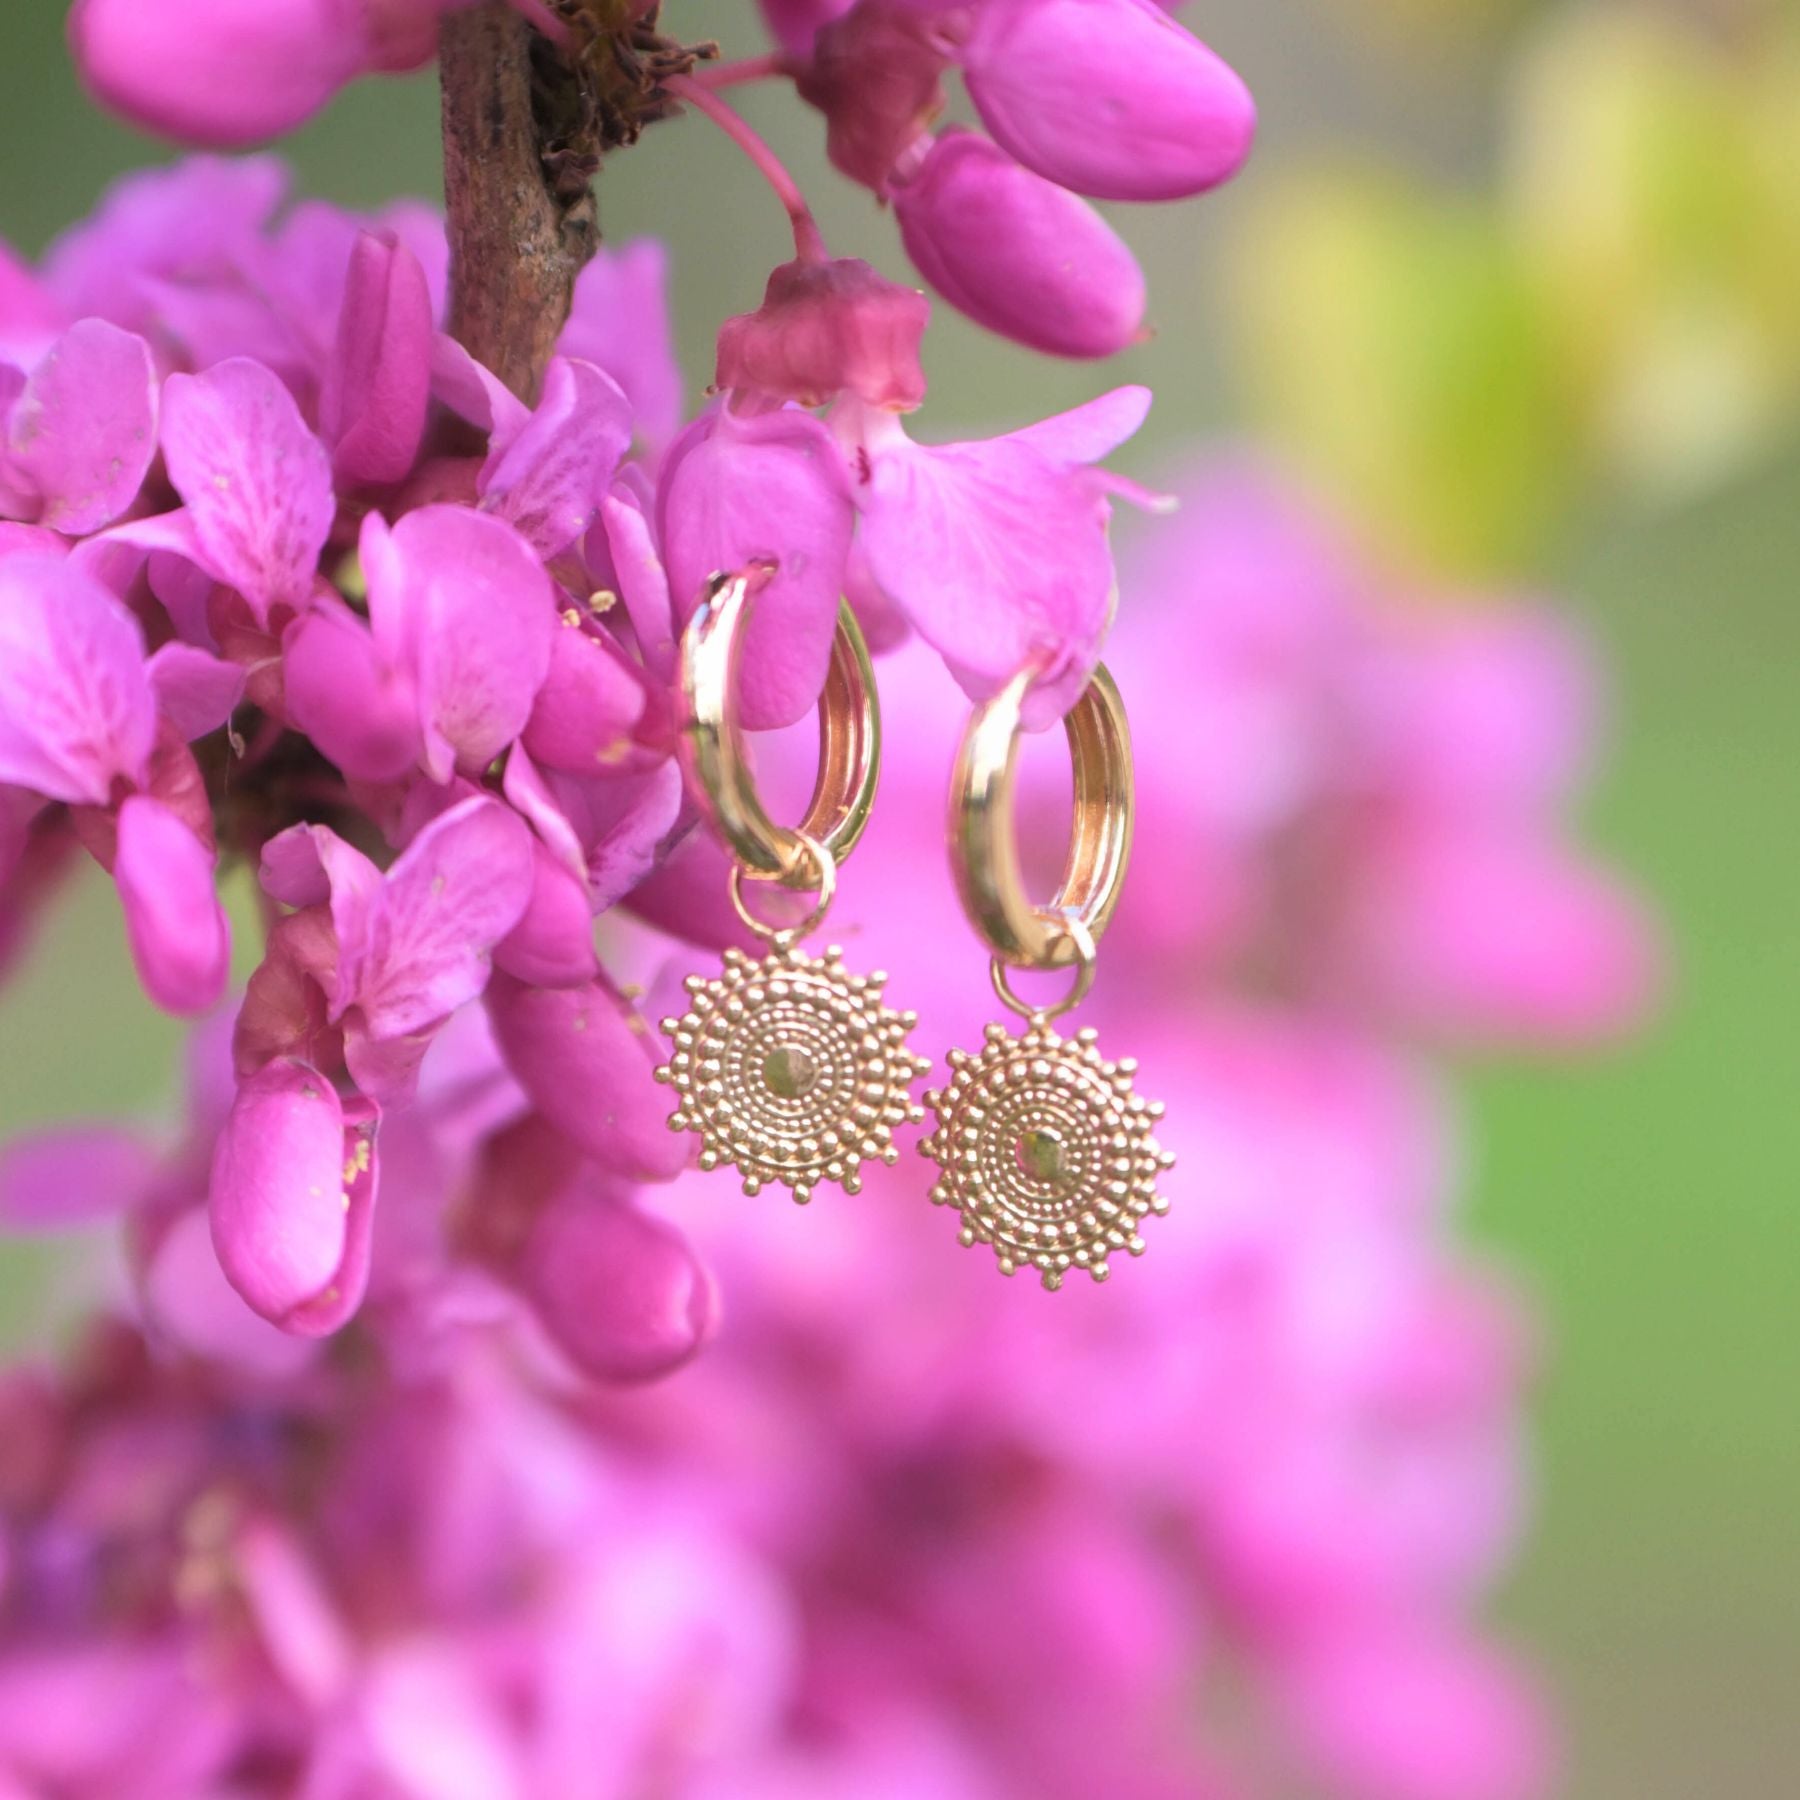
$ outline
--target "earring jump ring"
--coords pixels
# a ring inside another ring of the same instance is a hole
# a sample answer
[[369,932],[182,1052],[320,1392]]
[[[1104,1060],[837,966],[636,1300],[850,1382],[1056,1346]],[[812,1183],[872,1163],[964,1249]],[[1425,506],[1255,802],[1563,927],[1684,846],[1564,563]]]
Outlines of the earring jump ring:
[[[1034,971],[1087,965],[1082,981],[1091,980],[1091,953],[1118,904],[1130,855],[1134,823],[1134,786],[1128,721],[1118,688],[1104,667],[1096,667],[1088,687],[1064,721],[1074,772],[1073,829],[1058,893],[1047,905],[1035,905],[1023,889],[1015,830],[1015,776],[1024,702],[1040,671],[1030,665],[975,711],[965,731],[953,776],[949,821],[951,859],[964,909],[997,963]],[[997,968],[996,986],[1003,1001],[1018,1008],[1004,988]]]
[[775,571],[769,563],[715,576],[682,639],[678,749],[688,784],[745,875],[802,891],[819,885],[816,849],[822,848],[832,866],[846,860],[866,829],[878,782],[881,741],[879,706],[866,643],[849,605],[840,603],[827,680],[819,701],[819,771],[805,817],[796,829],[773,822],[758,794],[737,717],[735,697],[750,604]]

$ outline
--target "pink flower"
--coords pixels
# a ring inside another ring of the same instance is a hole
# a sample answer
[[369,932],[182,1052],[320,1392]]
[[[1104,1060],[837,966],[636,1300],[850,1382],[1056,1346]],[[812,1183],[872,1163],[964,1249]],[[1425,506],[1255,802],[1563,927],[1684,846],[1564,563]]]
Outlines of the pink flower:
[[0,413],[4,413],[5,433],[0,449],[0,516],[27,519],[71,536],[90,533],[121,515],[134,501],[155,455],[158,394],[150,351],[142,339],[96,318],[72,325],[49,348],[27,375],[0,362]]
[[1032,719],[1041,725],[1061,715],[1084,690],[1112,616],[1115,578],[1108,541],[1109,479],[1088,467],[1134,433],[1150,405],[1146,389],[1122,389],[1077,411],[993,440],[934,447],[914,445],[893,418],[867,411],[846,414],[847,429],[861,428],[856,450],[862,547],[874,578],[973,696],[992,694],[1035,658],[1045,673],[1032,701]]
[[417,257],[398,239],[363,233],[352,250],[335,343],[319,403],[321,435],[333,446],[333,468],[340,482],[375,485],[397,483],[411,471],[424,431],[430,386],[430,354],[433,313],[425,275]]
[[1114,354],[1141,338],[1146,298],[1144,279],[1131,250],[1087,202],[1014,161],[1003,149],[970,132],[952,128],[937,139],[917,167],[894,185],[894,207],[906,250],[923,275],[944,298],[985,327],[1047,354],[1095,358]]
[[760,592],[745,638],[740,692],[744,726],[760,730],[795,722],[811,708],[823,686],[854,523],[850,491],[835,444],[824,426],[804,412],[787,409],[741,416],[724,404],[703,415],[672,447],[661,475],[657,516],[679,621],[685,624],[713,574],[763,560],[775,564],[774,576]]

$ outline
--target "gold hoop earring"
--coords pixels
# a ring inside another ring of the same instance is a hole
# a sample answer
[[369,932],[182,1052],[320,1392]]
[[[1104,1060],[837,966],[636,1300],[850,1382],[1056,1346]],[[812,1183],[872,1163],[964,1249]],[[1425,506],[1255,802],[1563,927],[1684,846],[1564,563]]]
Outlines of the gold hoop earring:
[[[1063,1040],[1050,1022],[1079,1005],[1092,987],[1098,945],[1121,896],[1133,834],[1134,796],[1129,727],[1117,685],[1101,667],[1065,721],[1074,772],[1074,824],[1060,888],[1049,905],[1033,905],[1021,880],[1014,824],[1014,777],[1023,703],[1039,671],[1028,667],[973,714],[962,741],[951,789],[947,838],[963,909],[991,954],[990,974],[998,999],[1027,1023],[1022,1036],[990,1023],[980,1052],[951,1051],[949,1083],[925,1096],[938,1124],[919,1146],[941,1169],[930,1198],[959,1210],[963,1245],[990,1244],[1004,1274],[1029,1265],[1053,1291],[1073,1268],[1105,1281],[1112,1252],[1143,1254],[1140,1222],[1169,1208],[1157,1182],[1175,1160],[1158,1146],[1152,1129],[1164,1108],[1135,1094],[1135,1061],[1103,1059],[1092,1028]],[[1008,972],[1074,969],[1073,989],[1053,1005],[1031,1005],[1016,996]]]
[[[661,1022],[674,1047],[657,1077],[678,1091],[670,1128],[701,1136],[700,1167],[736,1166],[747,1195],[779,1182],[803,1205],[823,1180],[856,1194],[864,1161],[897,1161],[893,1130],[923,1117],[909,1090],[930,1065],[905,1047],[917,1016],[883,1004],[886,974],[851,975],[836,945],[815,958],[798,947],[823,921],[835,894],[839,872],[866,828],[878,782],[881,738],[878,701],[866,646],[851,610],[841,605],[828,678],[819,702],[820,770],[801,826],[777,826],[761,804],[737,719],[735,700],[748,610],[774,570],[760,565],[714,578],[683,639],[679,696],[679,753],[690,790],[731,854],[730,897],[741,920],[771,947],[760,960],[729,949],[718,977],[688,976],[689,1011]],[[757,917],[745,903],[744,883],[768,883],[818,894],[811,912],[796,925],[775,926]]]

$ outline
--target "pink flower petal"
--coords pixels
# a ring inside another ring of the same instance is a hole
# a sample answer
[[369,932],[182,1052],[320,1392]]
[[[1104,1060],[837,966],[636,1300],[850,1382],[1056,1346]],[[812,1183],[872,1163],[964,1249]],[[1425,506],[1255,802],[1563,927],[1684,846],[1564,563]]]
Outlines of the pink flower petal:
[[307,428],[291,395],[278,379],[258,363],[234,357],[197,376],[171,375],[164,389],[162,446],[170,480],[185,502],[202,563],[215,578],[237,589],[249,603],[258,624],[266,627],[276,606],[301,609],[309,598],[335,513],[329,458],[324,448]]
[[157,310],[145,292],[145,278],[167,277],[200,287],[223,287],[251,257],[289,182],[286,166],[272,155],[231,159],[196,155],[166,168],[136,171],[115,182],[93,213],[53,242],[43,262],[48,283],[71,317],[100,316],[126,328],[144,330]]
[[1168,201],[1203,192],[1234,175],[1249,154],[1257,115],[1248,88],[1229,66],[1149,0],[984,0],[961,55],[968,91],[991,134],[1020,163],[1057,185],[1095,198],[1132,201]]
[[13,409],[8,428],[7,457],[12,482],[25,485],[36,497],[35,521],[71,536],[93,532],[123,513],[135,499],[157,450],[157,379],[148,344],[100,319],[86,319],[69,328],[36,366]]
[[214,886],[213,854],[173,812],[149,795],[133,795],[119,810],[117,855],[113,871],[124,910],[128,939],[139,978],[150,998],[167,1012],[190,1017],[207,1013],[222,999],[229,976],[230,932]]
[[186,742],[206,736],[227,723],[243,695],[245,677],[242,668],[187,643],[170,642],[151,655],[146,665],[160,716]]
[[512,525],[539,556],[548,559],[565,549],[590,527],[602,496],[631,442],[631,406],[617,384],[597,366],[557,356],[546,369],[542,396],[528,423],[509,442],[491,453],[478,481],[484,509]]
[[567,1138],[622,1179],[669,1179],[688,1163],[688,1148],[668,1127],[669,1093],[653,1079],[660,1052],[645,1021],[603,979],[580,987],[551,990],[530,988],[504,975],[495,976],[486,999],[497,1040],[511,1070],[544,1118]]
[[374,1038],[400,1037],[438,1022],[486,987],[493,949],[520,920],[531,897],[534,863],[530,831],[509,808],[487,798],[472,798],[434,819],[411,843],[386,876],[372,930],[370,953],[357,982],[356,1000]]
[[593,943],[594,915],[585,880],[573,875],[543,842],[533,845],[534,867],[530,903],[514,928],[495,949],[494,966],[522,982],[541,987],[575,986],[594,980],[599,971]]
[[219,1364],[232,1371],[268,1380],[289,1379],[305,1367],[315,1353],[311,1345],[276,1328],[251,1309],[227,1281],[212,1243],[205,1209],[195,1207],[174,1220],[157,1243],[142,1277],[143,1305],[152,1334],[187,1354]]
[[597,566],[604,565],[623,600],[645,669],[665,683],[674,673],[677,656],[677,631],[668,578],[655,542],[647,505],[621,481],[602,499],[599,523],[588,539],[588,555]]
[[813,706],[824,684],[855,518],[841,460],[829,432],[809,414],[788,410],[741,419],[727,409],[714,409],[689,429],[671,450],[661,481],[658,516],[677,613],[684,625],[704,595],[709,577],[765,558],[778,564],[775,576],[758,594],[745,633],[739,693],[745,727],[765,730],[796,722]]
[[337,1288],[349,1241],[351,1202],[346,1164],[347,1137],[342,1106],[330,1083],[306,1063],[283,1058],[245,1080],[218,1141],[212,1167],[209,1202],[214,1246],[229,1282],[257,1313],[281,1325]]
[[377,646],[369,627],[340,601],[318,600],[283,635],[284,693],[289,718],[342,772],[356,780],[380,782],[396,781],[423,760],[423,733],[415,684],[408,673],[392,666]]
[[1034,696],[1030,724],[1046,723],[1073,704],[1085,687],[1113,611],[1115,577],[1107,537],[1108,507],[1086,474],[1053,463],[1029,444],[1010,437],[927,449],[890,435],[875,450],[870,484],[863,494],[863,544],[875,579],[977,699],[991,694],[1035,658],[1044,664],[1045,680]]
[[667,300],[667,250],[656,239],[639,239],[617,247],[604,244],[577,277],[570,315],[557,344],[560,355],[596,364],[625,392],[639,431],[654,447],[666,444],[680,427],[683,405],[683,383],[674,356]]
[[443,783],[457,767],[472,775],[483,770],[523,729],[549,668],[555,617],[551,586],[540,561],[511,526],[462,506],[433,505],[406,514],[390,532],[374,513],[365,518],[362,546],[375,639],[398,664],[414,673],[425,732],[425,766],[434,781]]
[[623,1382],[657,1379],[690,1362],[717,1327],[718,1297],[715,1284],[683,1236],[671,1225],[621,1198],[577,1190],[553,1200],[538,1217],[522,1259],[520,1279],[550,1337],[582,1372],[597,1380]]
[[73,803],[108,804],[116,781],[139,782],[144,775],[156,730],[154,695],[145,669],[143,636],[136,619],[106,589],[66,561],[23,554],[0,559],[0,781],[26,787],[46,797]]
[[338,331],[319,404],[320,431],[333,448],[333,466],[340,479],[353,485],[398,483],[411,470],[423,433],[431,383],[432,311],[424,273],[411,251],[396,240],[363,233],[352,252]]
[[647,694],[643,677],[606,635],[583,630],[578,623],[564,620],[552,634],[548,670],[520,739],[536,760],[553,767],[586,774],[624,762],[633,750],[632,734],[646,710]]
[[0,1150],[0,1220],[12,1231],[61,1230],[120,1215],[144,1196],[157,1162],[154,1149],[139,1133],[97,1125],[54,1128],[14,1139]]

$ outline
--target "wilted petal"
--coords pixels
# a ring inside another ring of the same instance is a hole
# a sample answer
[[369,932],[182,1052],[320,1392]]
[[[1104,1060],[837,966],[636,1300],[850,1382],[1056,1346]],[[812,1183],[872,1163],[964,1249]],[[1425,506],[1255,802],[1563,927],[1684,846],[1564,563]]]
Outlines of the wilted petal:
[[397,780],[422,760],[422,732],[417,695],[410,673],[393,666],[377,645],[369,626],[340,601],[319,600],[288,628],[283,638],[284,693],[288,718],[348,777],[377,783]]
[[107,1126],[77,1126],[51,1129],[14,1139],[0,1150],[0,1220],[11,1231],[61,1230],[121,1214],[143,1196],[157,1162],[153,1147],[139,1134]]
[[171,375],[164,389],[162,442],[169,478],[186,504],[200,558],[210,573],[245,596],[259,625],[267,626],[275,606],[302,607],[310,595],[334,515],[330,462],[324,447],[307,428],[288,389],[262,365],[236,357],[197,375]]
[[385,876],[368,960],[359,973],[354,995],[372,1037],[401,1037],[441,1020],[486,987],[493,949],[520,920],[530,899],[533,877],[532,838],[523,821],[506,806],[485,798],[468,799],[432,821],[418,835]]
[[682,379],[674,358],[667,298],[667,250],[656,239],[640,239],[618,247],[603,245],[577,276],[570,315],[557,344],[560,354],[597,365],[625,392],[640,433],[654,446],[664,445],[679,429],[683,407]]
[[490,454],[479,481],[484,509],[511,524],[541,558],[559,553],[590,527],[603,494],[631,442],[631,407],[621,389],[606,373],[592,364],[558,357],[546,369],[542,396],[528,423],[503,447]]
[[319,404],[320,431],[333,448],[333,465],[340,478],[353,484],[390,484],[402,480],[412,467],[423,433],[431,383],[432,311],[424,273],[411,251],[397,240],[363,233],[352,253],[335,345]]
[[0,559],[0,780],[60,801],[107,805],[116,780],[142,780],[156,732],[156,701],[144,666],[144,637],[136,619],[107,589],[66,561],[23,554]]
[[434,505],[408,513],[390,531],[374,513],[365,520],[361,543],[376,641],[398,666],[413,670],[425,733],[425,766],[434,781],[442,783],[459,767],[472,775],[481,771],[520,734],[548,670],[555,616],[550,583],[539,560],[514,529],[501,521],[459,506]]
[[209,1198],[213,1244],[229,1281],[257,1313],[287,1327],[306,1309],[335,1306],[345,1298],[344,1276],[351,1235],[351,1187],[360,1181],[354,1131],[347,1134],[342,1106],[331,1084],[306,1063],[283,1058],[245,1080],[216,1146]]
[[855,517],[837,446],[820,422],[802,411],[781,411],[743,419],[722,408],[701,417],[671,450],[659,493],[659,517],[668,570],[678,614],[684,624],[701,601],[710,577],[764,559],[777,563],[775,575],[758,594],[746,628],[739,688],[742,723],[752,730],[793,724],[813,706],[824,684]]
[[1130,249],[1099,214],[1081,198],[1033,173],[986,139],[955,129],[939,138],[918,170],[895,189],[895,209],[906,251],[934,289],[978,324],[1047,354],[1095,359],[1119,352],[1140,338],[1146,299],[1144,277]]
[[487,1002],[497,1040],[511,1070],[544,1118],[585,1152],[621,1178],[668,1179],[687,1164],[688,1148],[668,1127],[669,1095],[653,1078],[659,1055],[647,1024],[603,979],[580,987],[552,990],[531,988],[499,974],[489,987]]
[[855,259],[813,260],[787,262],[771,272],[762,305],[756,312],[728,319],[719,331],[715,383],[722,390],[743,389],[809,407],[820,406],[847,390],[871,405],[897,411],[912,411],[923,402],[926,386],[919,355],[931,305],[921,292],[889,281],[866,263]]
[[152,655],[146,664],[160,717],[187,742],[210,734],[227,723],[243,695],[245,676],[241,667],[184,642],[168,642]]
[[212,853],[172,811],[149,795],[135,795],[126,800],[118,816],[118,847],[113,871],[121,899],[134,963],[145,991],[157,1006],[177,1015],[197,1016],[211,1010],[222,999],[229,974],[230,930],[216,894]]
[[1249,155],[1256,110],[1247,86],[1225,62],[1149,0],[984,0],[961,55],[969,94],[993,137],[1023,165],[1060,186],[1101,199],[1160,202],[1200,193],[1233,175]]
[[5,459],[9,484],[25,488],[34,498],[33,519],[68,536],[93,532],[123,513],[136,497],[157,450],[157,380],[149,348],[143,339],[98,319],[86,319],[69,328],[35,367],[11,413]]
[[718,1296],[712,1279],[680,1231],[623,1198],[577,1189],[552,1201],[537,1218],[521,1262],[520,1279],[549,1335],[583,1373],[602,1381],[644,1381],[671,1373],[695,1356],[717,1325]]

